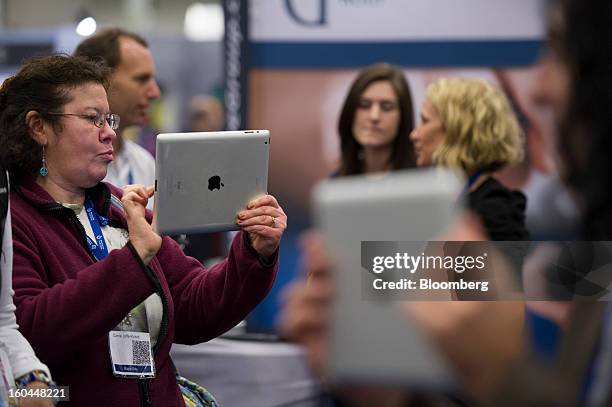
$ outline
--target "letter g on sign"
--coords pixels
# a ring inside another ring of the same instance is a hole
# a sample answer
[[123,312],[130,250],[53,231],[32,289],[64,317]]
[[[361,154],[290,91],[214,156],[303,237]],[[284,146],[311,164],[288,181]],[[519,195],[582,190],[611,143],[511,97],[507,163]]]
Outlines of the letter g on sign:
[[[327,21],[326,8],[326,0],[319,0],[318,5],[318,15],[311,19],[305,18],[297,12],[294,2],[296,0],[285,0],[285,5],[288,13],[291,18],[297,23],[301,25],[311,27],[322,26],[326,25]],[[298,1],[298,4],[303,5],[309,5],[311,8],[315,1],[313,0],[309,0],[305,2],[303,1]],[[304,9],[301,10],[303,13]]]

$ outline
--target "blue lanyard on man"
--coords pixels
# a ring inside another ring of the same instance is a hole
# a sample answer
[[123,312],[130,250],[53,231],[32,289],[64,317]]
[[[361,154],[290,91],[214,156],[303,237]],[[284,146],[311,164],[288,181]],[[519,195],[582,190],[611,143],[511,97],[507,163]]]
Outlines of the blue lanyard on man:
[[108,256],[108,248],[104,239],[104,236],[101,229],[101,226],[108,226],[108,218],[98,214],[90,198],[88,196],[85,201],[85,207],[88,219],[90,223],[96,242],[92,241],[90,237],[86,236],[89,247],[95,258],[99,261]]
[[131,166],[128,166],[128,170],[127,185],[133,185],[134,183],[133,175],[132,173]]

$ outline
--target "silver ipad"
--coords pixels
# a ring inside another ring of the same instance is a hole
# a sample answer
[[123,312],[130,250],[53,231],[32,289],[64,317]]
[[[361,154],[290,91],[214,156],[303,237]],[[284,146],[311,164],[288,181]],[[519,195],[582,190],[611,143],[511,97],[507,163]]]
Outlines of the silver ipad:
[[396,299],[377,299],[365,298],[362,277],[361,241],[428,241],[446,228],[454,215],[456,202],[461,190],[461,182],[455,174],[433,170],[414,170],[394,173],[383,178],[362,176],[341,178],[323,182],[316,187],[313,196],[316,221],[324,236],[334,263],[335,296],[330,336],[330,352],[329,371],[331,379],[337,383],[363,383],[406,386],[411,388],[436,389],[452,388],[454,382],[449,368],[428,341],[400,308],[404,302]]
[[158,135],[156,149],[156,170],[155,195],[157,210],[157,225],[159,233],[168,234],[222,231],[239,229],[235,223],[237,213],[252,199],[267,192],[267,186],[270,140],[269,130],[245,130],[243,131],[229,131],[186,133],[171,133]]

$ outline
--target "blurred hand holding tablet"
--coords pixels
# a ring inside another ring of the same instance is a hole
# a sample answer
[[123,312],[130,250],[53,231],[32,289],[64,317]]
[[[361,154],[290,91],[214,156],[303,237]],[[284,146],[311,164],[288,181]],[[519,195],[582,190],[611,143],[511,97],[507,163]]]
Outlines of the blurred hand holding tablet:
[[447,364],[416,326],[408,321],[401,307],[402,301],[381,297],[376,300],[364,298],[361,259],[362,241],[384,241],[421,242],[430,240],[447,228],[453,218],[463,182],[455,174],[438,170],[397,171],[383,178],[362,176],[329,180],[317,185],[313,195],[316,221],[323,234],[333,261],[335,296],[330,330],[329,371],[331,380],[338,384],[359,383],[406,386],[411,388],[436,389],[448,389],[453,387],[455,382]]

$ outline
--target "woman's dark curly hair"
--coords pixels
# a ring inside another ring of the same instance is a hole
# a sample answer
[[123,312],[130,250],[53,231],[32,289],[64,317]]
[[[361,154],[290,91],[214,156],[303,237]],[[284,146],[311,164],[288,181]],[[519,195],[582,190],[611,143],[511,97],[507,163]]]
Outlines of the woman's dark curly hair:
[[400,121],[397,133],[393,142],[390,164],[392,170],[414,167],[415,163],[413,147],[409,139],[409,135],[414,126],[413,107],[409,86],[403,73],[400,69],[388,64],[381,63],[366,67],[362,70],[354,81],[345,100],[341,113],[338,125],[338,131],[340,136],[342,161],[339,174],[346,175],[362,174],[364,170],[364,161],[359,159],[362,147],[355,139],[353,133],[353,123],[361,95],[370,84],[377,81],[389,81],[397,96],[400,112]]
[[29,129],[26,124],[26,114],[31,111],[36,111],[49,123],[61,132],[60,117],[47,113],[54,112],[62,112],[64,106],[71,101],[70,91],[79,86],[92,83],[101,85],[108,90],[110,70],[104,65],[81,57],[75,57],[63,54],[34,58],[26,62],[17,74],[5,80],[0,89],[0,158],[16,183],[24,176],[36,172],[41,165],[42,155],[41,146],[31,137]]
[[612,186],[609,182],[612,171],[612,2],[608,0],[559,0],[552,10],[549,25],[549,43],[554,54],[564,62],[570,77],[570,86],[569,105],[561,124],[559,147],[565,170],[564,179],[577,192],[584,210],[585,237],[594,240],[608,240],[612,235]]

